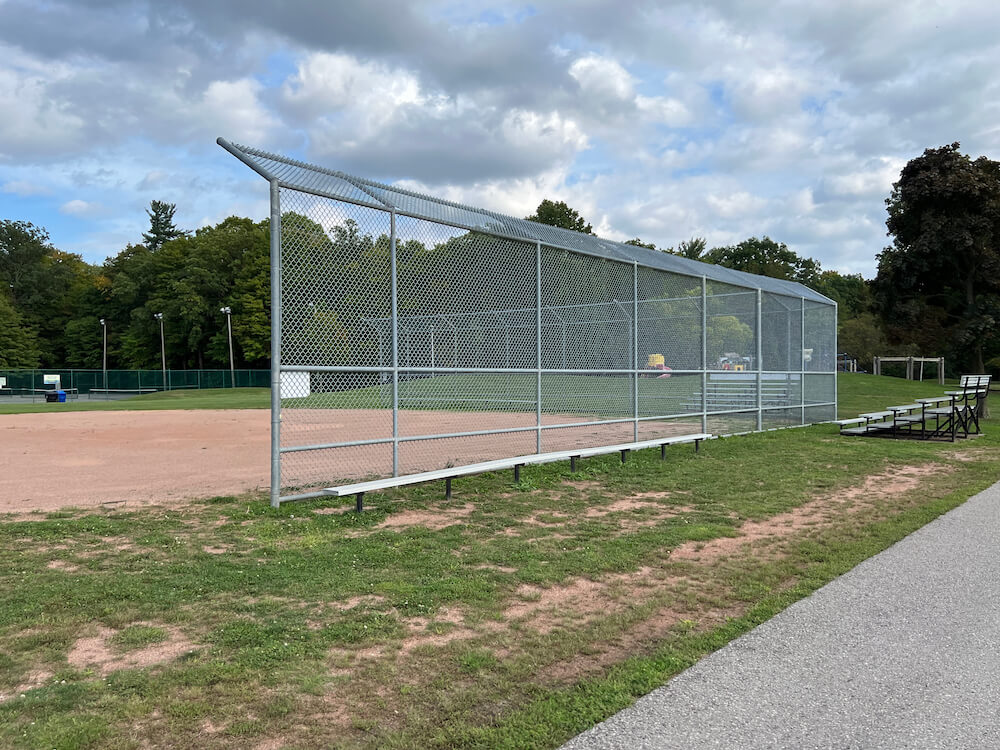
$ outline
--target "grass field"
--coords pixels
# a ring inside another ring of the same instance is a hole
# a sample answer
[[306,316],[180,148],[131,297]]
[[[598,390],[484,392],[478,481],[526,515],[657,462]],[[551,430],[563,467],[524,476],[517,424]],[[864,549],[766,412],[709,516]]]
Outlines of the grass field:
[[[419,486],[367,497],[371,509],[360,515],[319,501],[272,509],[258,496],[226,497],[134,513],[70,511],[0,523],[0,744],[15,748],[314,748],[551,748],[628,704],[687,666],[994,482],[1000,471],[1000,420],[986,420],[983,437],[954,444],[841,438],[830,425],[710,441],[696,455],[690,446],[634,454],[624,466],[613,456],[581,462],[573,475],[566,464],[525,468],[516,486],[508,474],[457,479],[449,503],[438,485]],[[841,413],[871,410],[942,390],[937,385],[858,375],[840,377]],[[740,538],[752,530],[756,541],[745,547]]]
[[[505,403],[505,411],[535,412],[536,375],[458,374],[402,381],[399,390],[400,407],[405,409],[463,411],[487,411]],[[94,410],[119,410],[213,408],[268,408],[269,389],[239,388],[165,391],[109,402],[78,400],[63,404],[29,403],[0,403],[0,414]],[[546,413],[583,413],[615,418],[632,416],[633,383],[629,377],[589,376],[546,374],[542,378],[542,403]],[[638,384],[640,414],[657,416],[700,412],[701,377],[679,375],[671,378],[640,378]],[[382,409],[391,407],[391,385],[381,384],[313,394],[307,397],[282,399],[285,408]],[[807,391],[810,401],[833,400]],[[799,392],[789,394],[793,403],[799,403]]]

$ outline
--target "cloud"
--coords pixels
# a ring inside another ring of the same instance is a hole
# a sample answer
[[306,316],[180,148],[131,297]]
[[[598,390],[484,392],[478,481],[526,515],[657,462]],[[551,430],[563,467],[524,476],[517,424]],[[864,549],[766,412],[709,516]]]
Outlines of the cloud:
[[15,180],[4,183],[0,188],[0,191],[24,197],[50,194],[50,189],[46,186],[25,180]]
[[90,217],[99,214],[103,208],[99,204],[78,199],[73,199],[62,204],[59,209],[61,213],[77,217]]
[[408,177],[437,182],[470,181],[477,176],[513,177],[543,170],[571,161],[587,144],[587,137],[577,122],[557,112],[516,108],[504,110],[486,96],[474,100],[427,88],[413,72],[379,63],[364,62],[344,54],[319,54],[307,56],[282,88],[282,99],[288,113],[299,116],[308,135],[311,157],[329,162],[346,171],[362,171],[380,177]]
[[[875,253],[885,244],[884,201],[902,165],[925,149],[958,140],[971,155],[1000,153],[1000,45],[995,37],[995,7],[982,0],[948,6],[926,0],[899,7],[852,0],[833,5],[751,4],[725,0],[679,5],[640,0],[622,5],[564,0],[533,4],[434,0],[275,4],[266,0],[153,2],[149,0],[3,0],[0,11],[0,189],[9,196],[39,195],[43,185],[53,200],[15,202],[39,211],[78,211],[66,225],[89,227],[87,236],[70,236],[69,242],[96,254],[116,251],[105,243],[142,233],[149,197],[175,201],[186,225],[240,210],[259,210],[260,181],[211,145],[218,135],[378,179],[400,180],[458,201],[526,216],[545,197],[567,201],[609,237],[634,237],[668,246],[696,234],[722,245],[767,233],[831,267],[873,273]],[[47,224],[44,212],[25,219]]]

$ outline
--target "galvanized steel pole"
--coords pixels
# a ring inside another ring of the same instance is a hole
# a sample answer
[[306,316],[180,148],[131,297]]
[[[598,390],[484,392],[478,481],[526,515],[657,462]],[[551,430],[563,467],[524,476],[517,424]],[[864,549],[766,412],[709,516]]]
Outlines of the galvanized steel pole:
[[163,321],[163,312],[155,313],[153,317],[158,320],[159,324],[161,343],[161,357],[162,379],[162,386],[164,390],[168,390],[166,370],[165,355],[164,330]]
[[537,429],[536,436],[536,453],[542,453],[542,379],[541,370],[542,366],[541,319],[542,300],[541,281],[541,243],[539,240],[536,244],[536,354],[536,425]]
[[633,440],[638,443],[639,423],[639,406],[638,383],[639,372],[638,365],[638,263],[633,260],[633,298],[631,363],[633,386]]
[[707,387],[708,377],[707,373],[708,369],[707,354],[707,323],[708,319],[707,308],[707,277],[703,275],[701,278],[701,305],[702,319],[701,332],[702,336],[701,347],[702,353],[701,364],[702,368],[701,379],[702,425],[701,432],[707,432]]
[[806,302],[804,297],[800,297],[800,302],[800,384],[801,422],[805,425],[805,405],[806,401],[805,376],[806,365],[805,360],[805,310]]
[[279,498],[281,487],[281,438],[280,434],[281,414],[281,320],[282,313],[281,282],[281,232],[280,191],[278,181],[273,179],[270,183],[270,260],[271,336],[271,479],[270,493],[271,506],[277,508],[280,504]]
[[763,430],[762,399],[762,333],[761,329],[762,319],[762,291],[758,288],[756,292],[756,329],[755,333],[756,339],[757,401],[757,431]]
[[392,356],[392,457],[393,477],[399,476],[399,416],[398,412],[399,400],[399,369],[398,346],[398,298],[396,245],[397,241],[396,228],[396,213],[394,208],[390,213],[390,285]]

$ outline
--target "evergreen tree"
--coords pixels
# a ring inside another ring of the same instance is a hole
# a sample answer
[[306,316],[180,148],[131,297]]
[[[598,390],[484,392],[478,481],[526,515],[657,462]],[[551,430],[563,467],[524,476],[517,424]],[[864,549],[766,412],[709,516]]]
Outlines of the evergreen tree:
[[187,235],[188,233],[177,228],[174,222],[174,216],[177,205],[156,200],[152,200],[147,212],[150,220],[150,231],[143,234],[143,239],[146,245],[150,250],[156,252],[165,242]]

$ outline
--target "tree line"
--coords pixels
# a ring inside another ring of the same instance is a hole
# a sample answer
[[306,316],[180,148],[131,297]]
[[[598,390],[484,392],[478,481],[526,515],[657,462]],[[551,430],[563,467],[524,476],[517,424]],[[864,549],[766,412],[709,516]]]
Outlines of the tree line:
[[[231,307],[236,367],[260,368],[269,365],[269,222],[233,217],[190,233],[176,228],[173,205],[153,200],[148,211],[150,230],[101,264],[89,264],[78,255],[53,247],[44,228],[14,219],[0,219],[0,367],[101,367],[103,318],[108,334],[108,366],[117,369],[160,367],[159,324],[153,314],[163,313],[167,367],[175,369],[228,367],[229,360],[224,307]],[[733,245],[709,248],[704,238],[697,237],[663,249],[635,237],[628,243],[738,270],[800,282],[839,302],[838,349],[857,357],[865,369],[878,354],[945,356],[953,369],[979,372],[1000,366],[1000,256],[996,242],[1000,228],[1000,164],[985,157],[969,158],[957,143],[924,152],[905,166],[886,201],[891,245],[877,255],[878,273],[874,279],[823,270],[815,259],[803,257],[771,237],[752,237]],[[387,237],[365,238],[349,223],[324,229],[303,216],[282,217],[292,229],[314,236],[311,265],[328,248],[357,245],[367,267],[328,277],[331,284],[348,283],[342,299],[360,297],[387,272]],[[434,285],[448,278],[451,256],[462,254],[467,240],[459,237],[430,249],[414,242],[400,249],[400,262]],[[565,203],[545,199],[527,219],[591,234],[592,225]],[[315,333],[338,327],[332,312]],[[291,268],[288,283],[306,283],[312,276],[303,265],[303,281],[297,282]],[[301,320],[300,324],[315,326],[321,319]]]

